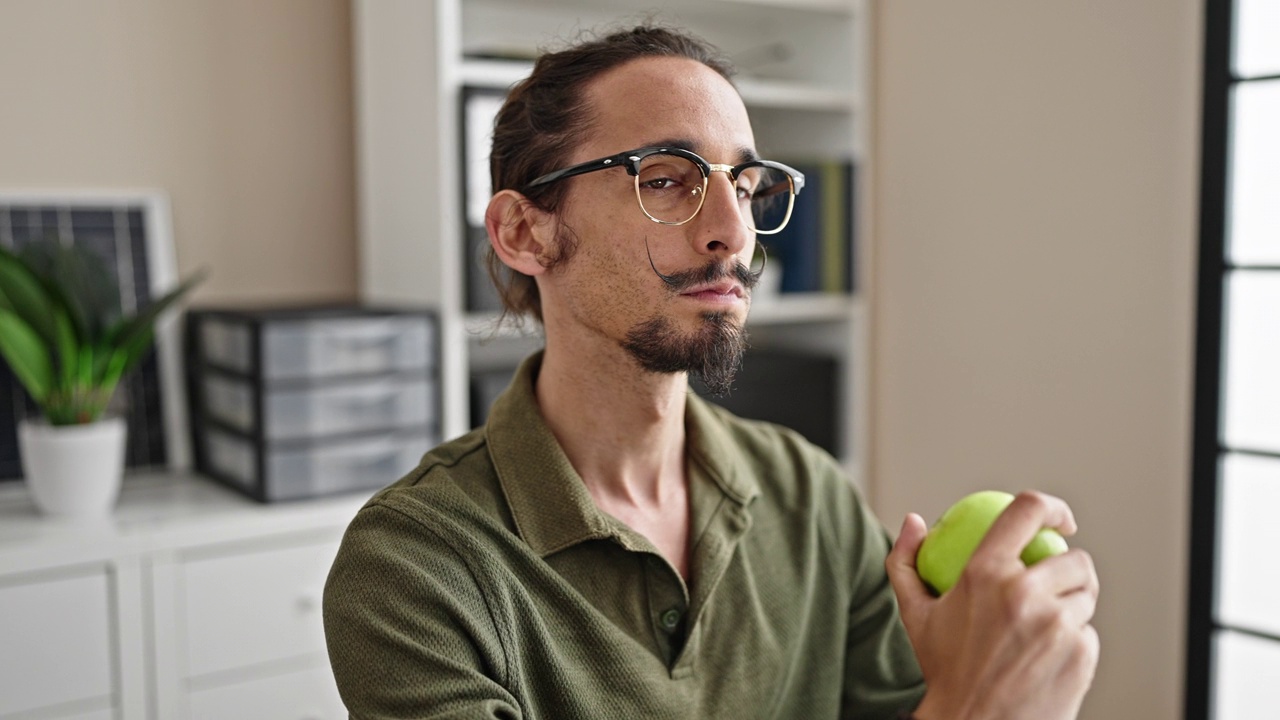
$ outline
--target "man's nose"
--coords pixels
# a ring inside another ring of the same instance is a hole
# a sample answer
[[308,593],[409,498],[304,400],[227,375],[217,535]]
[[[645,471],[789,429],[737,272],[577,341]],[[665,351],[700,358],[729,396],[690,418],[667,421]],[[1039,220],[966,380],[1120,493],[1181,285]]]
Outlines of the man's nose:
[[699,252],[731,256],[737,255],[752,247],[755,240],[755,232],[748,224],[748,218],[743,215],[743,210],[750,210],[738,200],[736,184],[728,170],[714,169],[708,178],[707,193],[699,215],[695,234]]

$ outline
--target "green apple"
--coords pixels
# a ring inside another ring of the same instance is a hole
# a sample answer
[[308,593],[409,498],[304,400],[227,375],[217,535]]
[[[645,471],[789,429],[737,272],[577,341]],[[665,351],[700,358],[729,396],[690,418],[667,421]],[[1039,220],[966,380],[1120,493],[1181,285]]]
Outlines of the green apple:
[[[924,582],[940,596],[956,584],[970,558],[996,519],[1014,499],[1014,495],[999,491],[981,491],[964,497],[944,513],[929,531],[917,554],[917,571]],[[1060,554],[1067,550],[1066,540],[1055,530],[1046,528],[1039,531],[1021,553],[1020,558],[1025,565],[1030,566],[1048,557]]]

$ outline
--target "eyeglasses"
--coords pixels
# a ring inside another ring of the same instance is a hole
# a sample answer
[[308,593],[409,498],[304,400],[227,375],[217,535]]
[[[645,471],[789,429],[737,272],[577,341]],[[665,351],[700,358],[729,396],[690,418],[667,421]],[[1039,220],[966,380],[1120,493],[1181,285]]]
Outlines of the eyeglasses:
[[703,206],[711,173],[724,171],[735,186],[740,212],[747,226],[758,234],[775,234],[785,227],[791,215],[795,196],[804,187],[804,174],[784,164],[765,160],[752,160],[734,166],[710,163],[692,151],[669,147],[646,147],[579,164],[552,172],[533,180],[527,187],[531,188],[586,173],[623,166],[634,179],[635,192],[642,211],[653,221],[665,225],[682,225],[693,219]]

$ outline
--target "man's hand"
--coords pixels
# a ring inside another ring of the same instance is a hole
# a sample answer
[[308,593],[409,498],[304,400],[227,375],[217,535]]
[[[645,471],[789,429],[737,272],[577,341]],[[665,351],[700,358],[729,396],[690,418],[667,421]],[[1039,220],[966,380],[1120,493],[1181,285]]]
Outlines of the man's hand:
[[917,574],[915,558],[928,529],[920,515],[909,514],[885,564],[899,602],[905,626],[925,677],[928,691],[915,716],[923,720],[984,720],[997,718],[1051,720],[1075,718],[1094,675],[1099,653],[1099,637],[1091,623],[1100,587],[1091,557],[1080,548],[1025,568],[1018,556],[1023,548],[1042,527],[1052,527],[1068,537],[1077,530],[1071,511],[1063,500],[1039,493],[1023,492],[995,522],[975,552],[956,586],[940,598],[933,597]]

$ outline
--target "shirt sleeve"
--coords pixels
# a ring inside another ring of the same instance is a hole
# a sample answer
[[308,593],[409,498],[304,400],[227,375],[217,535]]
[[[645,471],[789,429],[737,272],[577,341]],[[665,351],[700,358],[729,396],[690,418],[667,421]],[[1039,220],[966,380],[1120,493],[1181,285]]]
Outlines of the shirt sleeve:
[[392,508],[372,504],[361,510],[346,532],[325,587],[323,615],[328,652],[338,688],[352,720],[429,720],[469,719],[516,720],[523,717],[517,701],[503,684],[507,671],[505,655],[487,603],[464,560],[430,528]]
[[841,720],[890,720],[916,707],[923,697],[925,689],[923,677],[899,614],[897,602],[884,564],[892,541],[883,526],[864,504],[857,490],[850,485],[853,502],[853,547],[850,555],[855,559],[853,579],[854,586],[849,611],[844,684],[841,701]]

